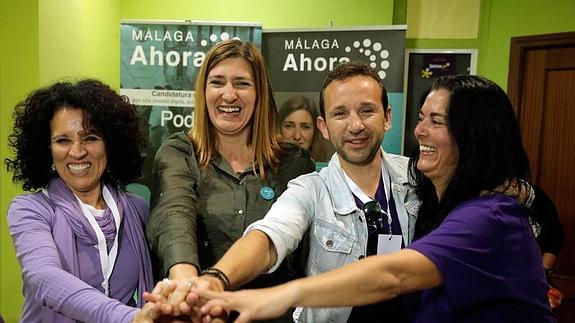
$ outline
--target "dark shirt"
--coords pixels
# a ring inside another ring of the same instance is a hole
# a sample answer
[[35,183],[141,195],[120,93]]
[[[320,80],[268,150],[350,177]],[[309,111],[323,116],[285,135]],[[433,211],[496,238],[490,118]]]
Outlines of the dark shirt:
[[550,309],[547,297],[548,286],[544,275],[538,248],[527,219],[525,209],[514,200],[502,194],[494,194],[471,199],[462,203],[449,213],[440,226],[407,247],[416,250],[433,262],[441,274],[444,284],[412,295],[419,299],[408,312],[413,322],[557,322]]
[[[295,145],[287,144],[282,146],[285,153],[278,168],[265,167],[266,179],[261,179],[258,175],[257,167],[249,167],[238,175],[224,159],[218,156],[204,168],[199,167],[192,144],[184,133],[176,133],[167,139],[156,155],[153,172],[154,184],[152,191],[151,211],[146,232],[159,278],[166,276],[169,268],[178,263],[192,264],[201,269],[211,266],[216,263],[236,240],[240,238],[248,225],[264,217],[275,200],[286,188],[289,180],[303,174],[314,171],[315,165],[307,153]],[[286,281],[287,269],[270,275],[263,275],[245,287],[262,287],[276,284]],[[273,193],[270,198],[270,188]]]
[[530,221],[538,244],[542,254],[545,253],[556,255],[562,250],[564,243],[564,235],[557,211],[551,199],[538,187],[534,187],[535,191],[535,198],[531,207]]
[[[402,297],[400,296],[391,299],[373,304],[362,306],[354,306],[348,320],[349,323],[372,322],[391,322],[395,323],[408,322],[407,317],[403,303]],[[369,256],[377,254],[378,234],[389,234],[389,227],[386,215],[382,214],[383,220],[382,222],[383,226],[373,233],[368,235],[368,245],[367,250]],[[389,196],[389,210],[392,218],[391,229],[392,234],[401,236],[402,234],[393,196]],[[383,182],[381,179],[375,195],[375,200],[379,202],[382,210],[387,210],[388,201],[386,197]],[[359,209],[363,209],[363,203],[354,195],[355,202]],[[404,242],[402,242],[402,247],[404,246]]]

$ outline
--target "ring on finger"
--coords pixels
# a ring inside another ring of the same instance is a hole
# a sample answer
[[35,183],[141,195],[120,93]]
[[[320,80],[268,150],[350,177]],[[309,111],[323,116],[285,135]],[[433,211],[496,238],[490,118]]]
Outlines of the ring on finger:
[[172,287],[172,281],[168,278],[164,278],[162,281],[166,284],[168,288]]

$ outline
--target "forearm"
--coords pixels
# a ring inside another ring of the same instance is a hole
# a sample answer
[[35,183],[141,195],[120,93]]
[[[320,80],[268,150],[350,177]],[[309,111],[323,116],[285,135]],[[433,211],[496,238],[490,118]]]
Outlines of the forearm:
[[286,284],[286,294],[295,298],[291,306],[317,307],[355,306],[368,304],[395,297],[401,293],[400,280],[386,269],[376,257],[369,257],[359,262],[355,262],[341,268],[318,275],[292,281]]
[[91,322],[130,322],[138,309],[128,306],[115,299],[109,298],[95,288],[67,272],[43,260],[42,265],[38,262],[23,265],[24,279],[32,289],[26,297],[34,297],[35,301],[78,321]]
[[264,272],[274,264],[277,258],[274,246],[266,234],[258,230],[253,230],[243,237],[236,241],[228,251],[224,255],[213,267],[220,269],[227,275],[230,281],[231,289],[235,289],[242,285],[251,281]]
[[550,253],[543,253],[542,258],[543,266],[545,270],[548,270],[553,268],[555,264],[556,260],[556,256]]
[[161,276],[168,276],[170,268],[181,263],[191,264],[197,266],[199,265],[197,237],[197,196],[195,189],[198,178],[191,176],[190,172],[191,166],[186,163],[189,156],[186,152],[189,147],[189,143],[181,147],[173,140],[158,150],[153,170],[154,180],[151,209],[146,226],[146,236],[149,244],[150,250],[158,256],[161,264]]
[[174,214],[170,214],[166,216],[162,216],[165,220],[162,225],[160,217],[152,217],[146,230],[146,234],[151,251],[159,258],[160,268],[160,275],[165,276],[172,275],[171,269],[176,266],[181,264],[185,264],[193,267],[199,265],[199,260],[197,248],[195,225],[192,230],[192,225],[182,216]]
[[427,258],[418,252],[405,249],[400,252],[388,255],[368,257],[335,270],[318,275],[296,280],[286,284],[286,294],[293,298],[292,307],[298,306],[311,307],[355,306],[369,304],[389,299],[405,293],[438,286],[442,283],[441,275],[433,263]]
[[45,205],[31,199],[24,198],[17,198],[11,205],[8,214],[10,232],[13,239],[17,257],[22,269],[25,286],[24,292],[26,298],[32,298],[36,302],[76,320],[90,322],[129,322],[136,310],[115,299],[109,298],[95,288],[63,269],[61,258],[63,254],[68,261],[71,254],[66,252],[65,246],[60,253],[52,235],[53,231],[50,225],[50,209],[44,209]]

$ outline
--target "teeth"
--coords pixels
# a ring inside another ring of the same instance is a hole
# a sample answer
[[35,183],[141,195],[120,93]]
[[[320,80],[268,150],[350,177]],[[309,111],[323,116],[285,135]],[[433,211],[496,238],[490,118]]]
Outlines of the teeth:
[[90,166],[90,164],[68,164],[68,168],[73,172],[81,172],[89,168]]
[[220,106],[218,109],[223,112],[229,113],[238,112],[240,111],[240,107],[234,106]]
[[438,150],[435,148],[430,146],[424,145],[420,145],[419,148],[420,151],[423,152],[435,152]]

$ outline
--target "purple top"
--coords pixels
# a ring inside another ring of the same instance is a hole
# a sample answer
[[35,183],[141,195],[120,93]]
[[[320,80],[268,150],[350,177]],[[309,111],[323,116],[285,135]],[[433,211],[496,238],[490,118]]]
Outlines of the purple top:
[[463,203],[447,215],[439,227],[407,247],[418,251],[430,259],[437,267],[443,278],[443,285],[420,292],[414,309],[409,310],[413,322],[557,322],[550,309],[546,294],[548,287],[545,278],[538,247],[523,209],[515,200],[501,194],[495,194],[472,199]]
[[[128,305],[136,305],[133,299],[134,291],[138,291],[138,306],[142,304],[143,291],[152,289],[151,266],[143,229],[148,210],[146,202],[139,198],[107,186],[117,204],[122,218],[120,227],[118,257],[110,281],[110,297],[105,296],[100,285],[103,279],[100,266],[95,233],[82,213],[76,199],[64,183],[59,179],[54,179],[47,188],[48,196],[41,192],[17,196],[11,203],[8,213],[9,227],[23,274],[23,290],[25,301],[21,318],[21,322],[75,322],[76,320],[86,322],[131,322],[138,309]],[[99,222],[104,225],[105,236],[115,233],[115,226]]]
[[[114,269],[110,278],[110,297],[118,300],[125,304],[132,306],[136,306],[133,296],[138,286],[138,275],[140,263],[134,259],[138,259],[127,236],[120,231],[118,253]],[[76,244],[78,252],[78,261],[80,272],[80,279],[90,285],[97,289],[104,294],[104,289],[101,285],[103,279],[98,251],[95,245],[86,245],[77,240]],[[109,246],[113,243],[113,236],[112,241]]]

